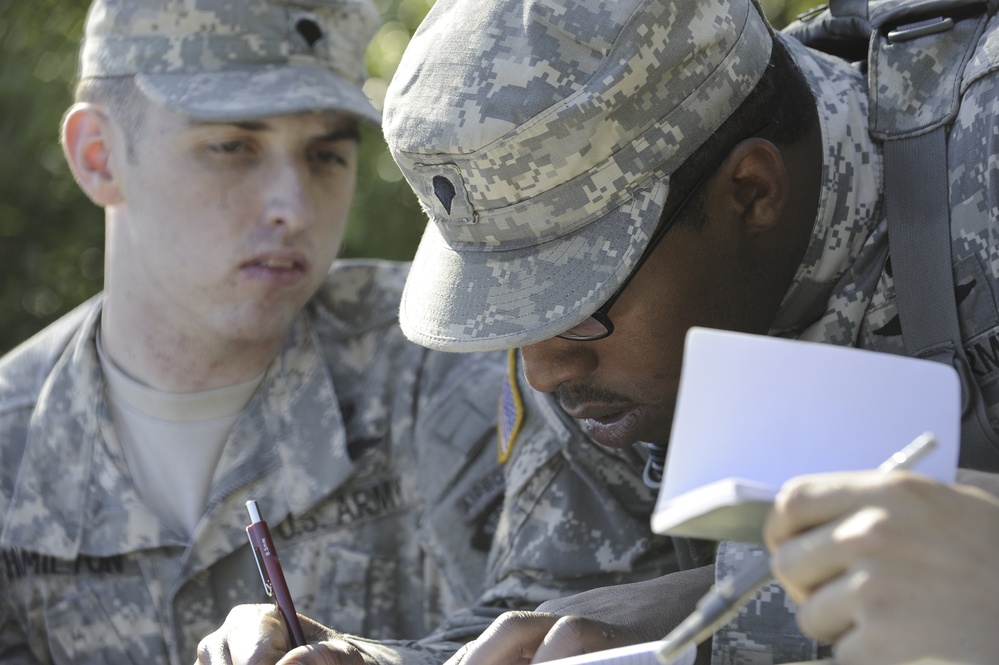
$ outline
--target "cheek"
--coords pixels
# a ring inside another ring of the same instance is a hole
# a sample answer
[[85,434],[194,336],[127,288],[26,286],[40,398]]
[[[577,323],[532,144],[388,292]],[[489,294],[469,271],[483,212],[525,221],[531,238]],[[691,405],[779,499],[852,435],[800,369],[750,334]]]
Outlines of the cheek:
[[[637,314],[635,326],[629,321],[616,330],[612,337],[618,337],[614,351],[602,355],[600,364],[617,376],[617,381],[630,383],[634,389],[644,394],[644,401],[660,401],[656,394],[666,396],[674,394],[682,360],[683,339],[686,329],[668,324],[650,307]],[[641,319],[647,319],[648,324],[643,325]]]
[[641,277],[648,278],[637,284],[632,298],[618,311],[612,310],[612,318],[615,323],[615,331],[612,337],[617,337],[621,349],[627,349],[632,364],[648,373],[675,375],[680,364],[685,334],[691,326],[701,324],[703,299],[698,280],[688,281],[690,274],[673,275],[673,270],[654,270]]
[[146,245],[156,255],[178,254],[173,260],[204,252],[215,242],[214,233],[218,225],[209,221],[218,218],[222,193],[218,191],[205,191],[194,183],[161,181],[159,185],[146,187],[146,195],[141,197],[132,219],[143,219],[133,224],[134,232],[142,234],[143,238],[136,238],[137,243]]
[[320,183],[313,188],[313,197],[317,212],[320,217],[320,231],[325,235],[340,240],[345,232],[355,188],[356,177],[352,174],[328,182]]
[[221,214],[230,214],[234,211],[239,211],[243,207],[250,207],[256,200],[253,195],[256,190],[255,187],[249,191],[241,191],[234,185],[214,188],[209,192],[203,194],[204,204],[209,209],[217,210]]
[[611,317],[615,324],[615,331],[610,339],[615,340],[614,360],[621,366],[627,366],[632,380],[640,384],[645,391],[656,390],[671,403],[679,381],[686,332],[693,326],[717,327],[718,322],[713,313],[718,297],[713,267],[698,259],[696,248],[679,244],[678,248],[659,253],[644,267],[612,310]]
[[651,290],[650,307],[654,308],[662,334],[680,343],[687,330],[694,326],[722,329],[740,330],[745,328],[745,309],[751,306],[752,280],[744,265],[744,258],[728,244],[705,231],[678,235],[678,242],[669,248],[653,277],[655,285]]
[[340,208],[328,206],[320,209],[320,219],[312,231],[313,245],[317,248],[331,264],[341,249],[346,234],[348,219],[348,211]]

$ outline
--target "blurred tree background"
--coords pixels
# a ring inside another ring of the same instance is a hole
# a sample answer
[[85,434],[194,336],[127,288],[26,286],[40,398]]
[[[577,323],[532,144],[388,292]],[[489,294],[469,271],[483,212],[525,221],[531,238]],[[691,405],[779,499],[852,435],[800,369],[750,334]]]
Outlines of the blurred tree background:
[[[0,237],[0,354],[6,351],[101,289],[103,274],[103,213],[78,190],[65,164],[58,142],[58,125],[71,100],[71,89],[76,75],[77,51],[89,0],[0,0]],[[370,130],[363,137],[358,189],[342,256],[364,256],[406,260],[412,256],[422,230],[423,215],[376,131]],[[368,51],[369,80],[364,88],[379,108],[386,88],[412,33],[431,6],[434,0],[375,0],[385,22]],[[819,0],[763,0],[763,4],[773,24],[780,26]]]

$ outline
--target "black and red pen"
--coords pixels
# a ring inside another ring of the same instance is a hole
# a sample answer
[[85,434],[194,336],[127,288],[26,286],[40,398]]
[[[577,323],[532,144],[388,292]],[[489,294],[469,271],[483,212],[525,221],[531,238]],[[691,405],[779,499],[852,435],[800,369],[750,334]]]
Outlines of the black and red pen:
[[249,513],[251,522],[246,529],[266,593],[274,598],[277,605],[283,616],[294,646],[304,646],[306,642],[283,571],[266,522],[261,517],[255,500],[246,501],[246,507]]

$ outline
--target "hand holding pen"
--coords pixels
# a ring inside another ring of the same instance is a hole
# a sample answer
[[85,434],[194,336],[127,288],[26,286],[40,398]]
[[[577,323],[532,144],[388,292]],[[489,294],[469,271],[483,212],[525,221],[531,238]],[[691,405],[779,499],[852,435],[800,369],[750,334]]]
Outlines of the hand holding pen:
[[[672,664],[693,644],[698,644],[707,639],[720,627],[732,618],[742,606],[752,599],[760,588],[772,578],[769,554],[750,563],[742,570],[719,582],[699,600],[695,611],[664,638],[666,643],[657,654],[658,661],[664,665]],[[910,468],[937,444],[936,438],[929,432],[918,437],[879,466],[877,470],[884,473]]]
[[261,518],[256,501],[251,500],[246,503],[251,522],[246,529],[266,593],[275,599],[276,604],[283,616],[293,647],[304,646],[306,642],[283,571],[266,522]]
[[920,474],[895,474],[882,478],[875,474],[827,474],[797,479],[782,493],[765,531],[777,576],[789,597],[799,603],[798,624],[807,636],[833,645],[836,662],[845,665],[865,663],[995,663],[999,650],[999,631],[995,631],[999,614],[999,574],[995,566],[995,554],[999,549],[999,497],[968,484],[939,481]]

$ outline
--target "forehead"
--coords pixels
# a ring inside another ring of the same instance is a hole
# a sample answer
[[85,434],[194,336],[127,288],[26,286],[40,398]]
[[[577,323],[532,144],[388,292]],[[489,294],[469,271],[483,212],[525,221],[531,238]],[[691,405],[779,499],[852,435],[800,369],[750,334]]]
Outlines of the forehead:
[[290,114],[249,117],[237,120],[217,120],[196,118],[185,115],[147,99],[147,104],[152,119],[162,127],[174,128],[179,131],[218,128],[236,128],[256,132],[289,132],[313,134],[335,138],[349,138],[356,137],[358,133],[359,119],[341,111],[315,111]]

